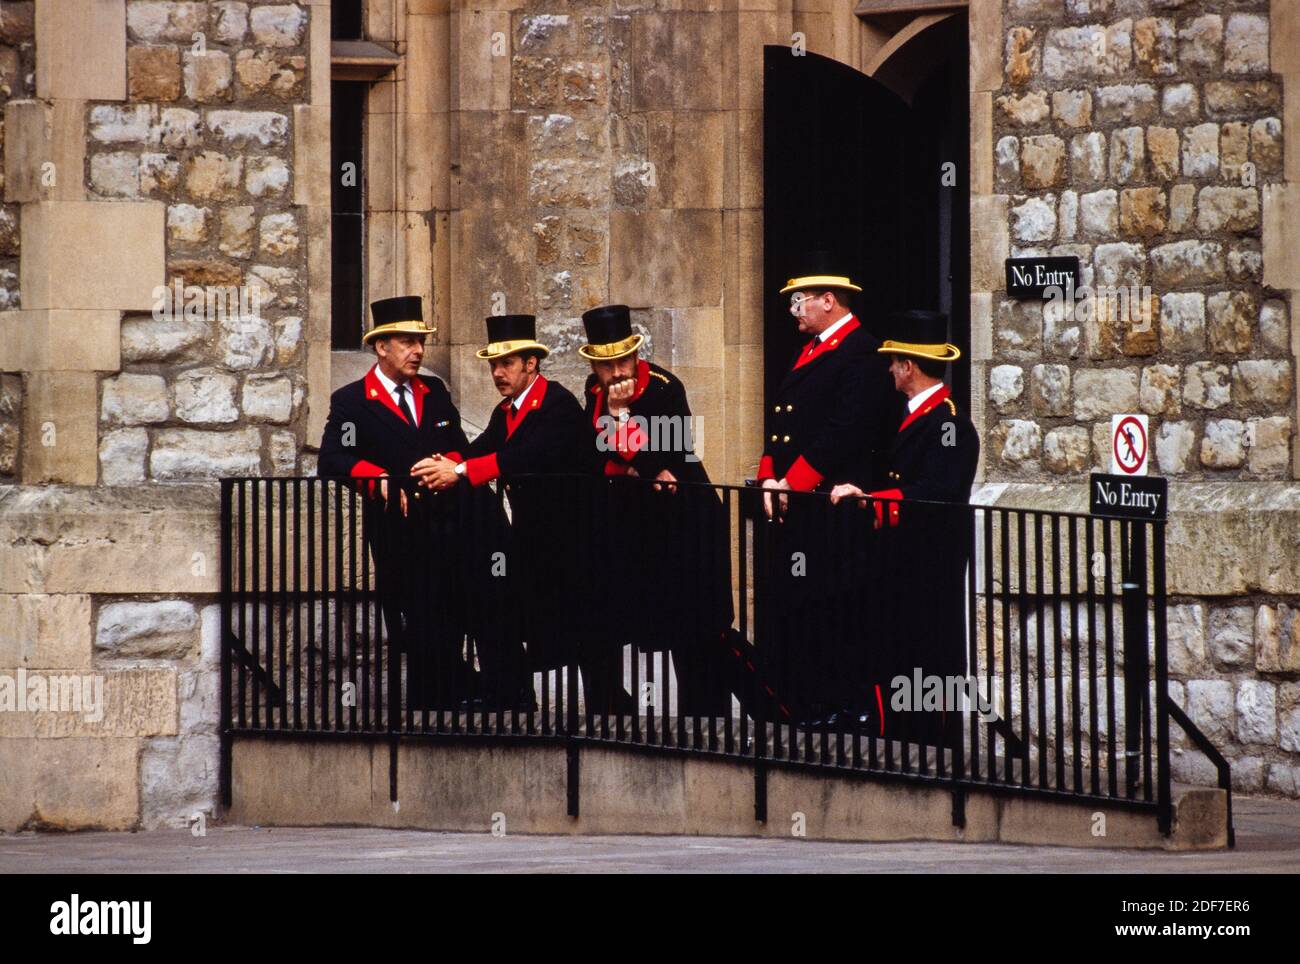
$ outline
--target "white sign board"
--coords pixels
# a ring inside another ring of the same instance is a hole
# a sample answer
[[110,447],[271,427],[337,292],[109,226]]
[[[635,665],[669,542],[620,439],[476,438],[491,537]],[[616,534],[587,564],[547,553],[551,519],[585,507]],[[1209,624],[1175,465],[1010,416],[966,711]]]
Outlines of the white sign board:
[[1117,475],[1140,476],[1148,476],[1149,450],[1148,416],[1140,414],[1121,414],[1112,416],[1112,473]]

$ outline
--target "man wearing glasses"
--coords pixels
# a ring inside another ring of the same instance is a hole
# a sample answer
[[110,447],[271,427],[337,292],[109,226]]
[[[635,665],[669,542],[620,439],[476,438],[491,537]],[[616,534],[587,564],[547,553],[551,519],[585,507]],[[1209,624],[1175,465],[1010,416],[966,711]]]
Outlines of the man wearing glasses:
[[862,291],[823,254],[809,256],[807,272],[790,280],[780,293],[791,295],[791,312],[807,340],[768,404],[766,442],[757,477],[763,489],[763,512],[773,525],[769,537],[769,577],[779,597],[773,613],[771,671],[782,684],[802,720],[823,723],[858,701],[844,692],[846,643],[829,629],[837,606],[861,588],[842,584],[834,556],[829,506],[823,499],[790,499],[789,492],[829,492],[837,483],[877,479],[882,466],[878,464],[902,415],[885,359],[875,351],[881,344],[850,311],[850,295]]

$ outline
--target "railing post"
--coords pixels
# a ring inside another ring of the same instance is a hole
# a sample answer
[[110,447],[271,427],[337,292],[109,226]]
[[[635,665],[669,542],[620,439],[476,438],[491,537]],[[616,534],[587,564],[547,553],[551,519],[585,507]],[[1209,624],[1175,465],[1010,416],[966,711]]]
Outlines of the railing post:
[[1124,634],[1123,644],[1125,689],[1125,780],[1126,796],[1133,797],[1139,780],[1142,751],[1142,719],[1146,708],[1149,672],[1146,599],[1147,595],[1147,546],[1145,522],[1132,521],[1123,524],[1128,544],[1122,575],[1122,603]]
[[1165,539],[1166,527],[1164,521],[1154,522],[1152,529],[1154,629],[1155,633],[1155,655],[1157,774],[1157,818],[1160,832],[1168,837],[1172,829],[1172,803],[1169,716],[1167,636]]
[[220,641],[220,742],[219,781],[221,806],[227,811],[232,805],[232,772],[233,740],[231,702],[231,655],[232,557],[231,536],[233,524],[232,513],[232,492],[234,481],[224,477],[220,482]]

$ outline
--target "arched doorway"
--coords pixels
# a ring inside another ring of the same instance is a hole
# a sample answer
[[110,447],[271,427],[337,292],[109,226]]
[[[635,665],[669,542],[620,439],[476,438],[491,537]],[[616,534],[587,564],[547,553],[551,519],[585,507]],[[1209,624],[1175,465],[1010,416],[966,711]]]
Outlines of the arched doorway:
[[879,323],[890,310],[909,307],[933,308],[949,314],[951,340],[962,349],[963,358],[949,369],[948,379],[955,397],[969,412],[969,145],[968,46],[964,13],[923,18],[882,48],[869,68],[874,77],[817,54],[794,55],[788,46],[765,47],[764,132],[765,390],[771,395],[802,343],[788,312],[788,299],[777,294],[786,279],[798,273],[800,258],[810,249],[830,250],[864,289],[853,307],[865,324],[883,338]]

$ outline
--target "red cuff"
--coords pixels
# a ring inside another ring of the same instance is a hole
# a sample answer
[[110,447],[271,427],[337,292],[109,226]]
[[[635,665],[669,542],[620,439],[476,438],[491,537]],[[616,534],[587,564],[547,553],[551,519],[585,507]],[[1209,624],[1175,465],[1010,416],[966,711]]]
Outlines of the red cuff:
[[382,476],[387,474],[385,469],[365,460],[360,460],[353,465],[350,471],[350,475],[355,478],[374,477]]
[[899,525],[899,515],[900,503],[903,498],[903,494],[899,488],[880,490],[867,494],[875,500],[873,504],[878,525],[882,520],[882,515],[887,505],[889,516],[889,523],[891,527]]
[[462,455],[458,452],[452,451],[454,452],[444,453],[443,457],[452,461],[458,464],[464,460]]
[[772,457],[769,455],[763,455],[760,459],[757,475],[757,480],[775,479]]
[[815,470],[801,455],[795,461],[787,472],[785,478],[793,491],[812,491],[824,479],[823,475]]
[[466,476],[472,485],[476,487],[498,478],[500,474],[496,452],[488,455],[470,459],[466,464]]

